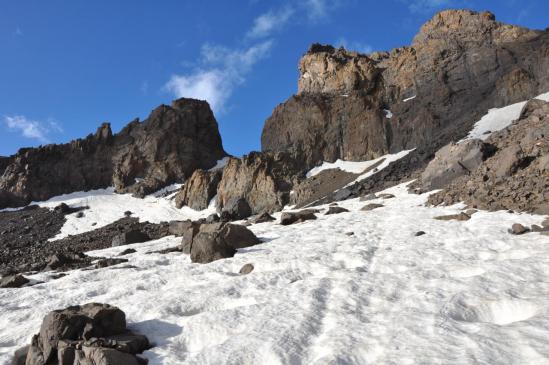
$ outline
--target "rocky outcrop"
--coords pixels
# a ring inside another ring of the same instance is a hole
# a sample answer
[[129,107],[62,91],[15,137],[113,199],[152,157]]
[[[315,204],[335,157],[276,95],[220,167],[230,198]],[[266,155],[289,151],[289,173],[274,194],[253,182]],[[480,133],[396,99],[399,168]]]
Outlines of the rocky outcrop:
[[364,160],[407,149],[417,148],[417,158],[426,162],[441,147],[466,135],[474,122],[489,109],[528,99],[549,90],[549,31],[536,31],[497,22],[493,14],[486,12],[480,13],[464,10],[450,10],[439,13],[422,27],[411,46],[364,55],[327,46],[313,45],[300,61],[300,75],[298,93],[276,108],[265,124],[262,135],[262,151],[278,151],[294,148],[302,149],[308,168],[324,160],[332,162],[339,158],[349,160]]
[[80,306],[74,306],[61,310],[52,311],[44,317],[39,333],[33,337],[25,359],[27,365],[64,364],[82,365],[86,364],[105,365],[130,365],[147,364],[146,360],[135,356],[150,347],[148,339],[142,335],[134,334],[126,328],[126,314],[118,308],[107,304],[90,303]]
[[493,154],[484,161],[474,170],[470,174],[457,178],[442,191],[429,197],[429,202],[433,204],[451,204],[462,201],[472,206],[492,210],[508,209],[533,212],[541,214],[549,214],[549,103],[539,100],[532,100],[524,108],[519,119],[510,126],[500,131],[493,133],[485,142],[494,150]]
[[[180,99],[173,102],[171,106],[163,105],[155,109],[147,119],[142,122],[135,120],[117,134],[113,135],[109,125],[105,123],[93,135],[61,145],[51,145],[22,149],[15,155],[10,158],[0,178],[0,208],[24,205],[31,201],[41,201],[60,194],[114,186],[118,192],[131,192],[138,196],[142,196],[169,184],[186,179],[197,169],[213,167],[225,154],[214,116],[206,102],[190,99]],[[0,164],[0,168],[7,163],[3,160]]]
[[198,210],[203,210],[207,208],[210,202],[215,196],[217,192],[218,185],[221,179],[222,174],[222,170],[218,169],[211,171],[205,171],[198,168],[185,183],[181,190],[176,194],[175,199],[176,207],[188,206],[193,209]]
[[265,212],[272,212],[280,209],[289,202],[290,193],[292,186],[304,177],[304,171],[303,164],[295,154],[290,152],[264,153],[253,152],[239,159],[231,158],[223,170],[222,177],[217,190],[217,207],[220,212],[231,203],[239,199],[245,199],[251,209],[250,215]]

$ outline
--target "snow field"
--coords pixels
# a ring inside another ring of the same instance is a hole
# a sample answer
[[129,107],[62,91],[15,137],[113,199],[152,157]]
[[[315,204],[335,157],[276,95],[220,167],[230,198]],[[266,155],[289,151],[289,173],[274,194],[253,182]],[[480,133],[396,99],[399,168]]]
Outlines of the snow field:
[[[265,243],[240,250],[235,257],[203,265],[191,263],[188,256],[180,253],[162,254],[146,253],[179,244],[180,239],[170,237],[131,246],[139,251],[127,256],[129,263],[98,270],[77,270],[58,280],[50,280],[48,272],[31,276],[46,283],[20,289],[0,290],[0,363],[6,363],[15,349],[29,342],[31,335],[38,331],[43,316],[49,311],[78,303],[104,302],[119,306],[126,313],[131,328],[148,336],[157,345],[145,354],[152,364],[521,364],[547,364],[549,360],[549,238],[536,233],[514,236],[506,232],[512,223],[538,224],[544,217],[503,212],[478,212],[467,222],[433,220],[435,216],[459,212],[460,206],[430,208],[423,205],[428,195],[407,194],[405,184],[386,190],[397,198],[373,200],[386,205],[366,213],[359,210],[366,203],[355,199],[339,203],[352,212],[326,216],[318,214],[318,220],[287,226],[267,222],[250,227]],[[127,247],[118,247],[91,253],[100,256],[114,256]],[[254,263],[255,270],[244,277],[237,272],[245,263]],[[413,236],[420,229],[427,233],[422,236]]]

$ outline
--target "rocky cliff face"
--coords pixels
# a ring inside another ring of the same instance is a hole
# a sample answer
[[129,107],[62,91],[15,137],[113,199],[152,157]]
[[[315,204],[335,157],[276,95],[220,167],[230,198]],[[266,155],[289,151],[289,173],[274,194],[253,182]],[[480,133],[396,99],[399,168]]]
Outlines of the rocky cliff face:
[[206,102],[189,99],[179,99],[170,106],[163,105],[154,110],[144,122],[134,121],[127,125],[120,133],[113,135],[108,124],[103,124],[94,135],[62,145],[49,145],[36,148],[21,149],[18,153],[10,158],[0,178],[0,208],[23,205],[31,201],[45,200],[53,196],[71,192],[108,187],[114,184],[118,192],[131,192],[137,195],[142,195],[178,180],[186,180],[197,168],[210,168],[225,155],[214,116]]
[[298,84],[298,93],[276,108],[265,124],[262,135],[262,150],[278,151],[293,147],[303,149],[309,167],[323,160],[332,161],[338,158],[353,160],[362,160],[405,149],[417,148],[420,158],[427,159],[440,147],[465,135],[478,117],[489,109],[528,99],[549,89],[549,32],[531,30],[497,22],[493,14],[451,10],[440,13],[422,27],[411,46],[365,55],[327,46],[313,45],[300,61],[300,78]]

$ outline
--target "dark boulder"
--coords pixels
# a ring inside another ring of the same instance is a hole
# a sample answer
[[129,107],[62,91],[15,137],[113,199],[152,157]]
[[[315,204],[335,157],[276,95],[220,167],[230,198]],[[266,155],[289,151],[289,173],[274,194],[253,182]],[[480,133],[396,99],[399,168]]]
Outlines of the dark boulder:
[[241,220],[249,217],[252,213],[250,206],[247,201],[243,198],[233,198],[226,203],[223,208],[222,214],[225,213],[229,220]]
[[303,211],[293,212],[283,212],[280,219],[280,224],[283,225],[289,225],[291,224],[303,222],[309,220],[313,220],[317,219],[313,211],[309,210],[301,210]]
[[246,264],[244,265],[243,265],[239,272],[242,275],[246,275],[250,273],[254,270],[254,265],[252,264]]
[[119,308],[104,304],[91,303],[80,306],[69,307],[63,310],[57,310],[49,313],[43,320],[39,334],[33,336],[26,358],[26,365],[64,364],[131,365],[140,363],[135,354],[140,353],[149,348],[149,342],[145,336],[134,334],[127,330],[125,314]]
[[116,236],[112,239],[112,247],[114,247],[131,244],[135,243],[139,243],[149,241],[150,239],[149,235],[137,229],[134,229],[123,233]]
[[379,208],[384,206],[383,204],[375,203],[370,203],[361,208],[361,211],[371,211],[371,210]]
[[253,224],[270,222],[277,220],[275,218],[268,213],[267,212],[263,212],[265,213],[260,214],[252,219]]
[[530,231],[529,229],[521,224],[517,223],[514,223],[509,231],[509,232],[516,235],[520,235],[526,233]]

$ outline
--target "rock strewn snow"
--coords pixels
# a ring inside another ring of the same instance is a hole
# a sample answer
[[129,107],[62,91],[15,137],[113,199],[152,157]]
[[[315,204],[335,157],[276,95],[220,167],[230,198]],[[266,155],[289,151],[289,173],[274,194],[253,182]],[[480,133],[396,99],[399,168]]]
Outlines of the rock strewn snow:
[[[266,223],[250,226],[254,233],[265,240],[263,244],[239,251],[235,257],[206,265],[192,264],[187,255],[145,253],[177,245],[180,240],[173,237],[130,246],[138,252],[125,256],[135,268],[122,268],[124,264],[106,269],[69,272],[68,276],[52,281],[46,272],[30,277],[48,282],[30,287],[0,290],[0,363],[8,362],[14,350],[28,342],[48,311],[77,303],[105,302],[118,306],[128,314],[129,329],[146,334],[157,346],[145,353],[151,364],[351,364],[410,364],[415,363],[468,364],[472,362],[491,364],[546,364],[549,360],[549,298],[546,294],[549,290],[549,238],[538,234],[510,235],[506,230],[515,222],[526,224],[539,223],[543,217],[503,212],[478,212],[467,222],[433,220],[435,216],[459,212],[459,206],[430,208],[422,206],[428,195],[407,194],[404,184],[387,190],[397,197],[383,201],[384,207],[368,212],[358,211],[364,204],[355,199],[339,203],[352,212],[328,216],[318,215],[318,220],[289,226]],[[127,247],[118,247],[92,253],[101,256],[114,256]],[[253,263],[255,271],[243,277],[237,271],[246,263]],[[419,237],[413,235],[421,230],[427,233]]]

